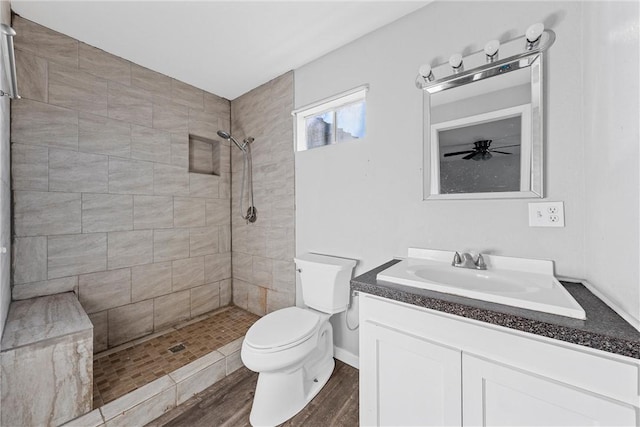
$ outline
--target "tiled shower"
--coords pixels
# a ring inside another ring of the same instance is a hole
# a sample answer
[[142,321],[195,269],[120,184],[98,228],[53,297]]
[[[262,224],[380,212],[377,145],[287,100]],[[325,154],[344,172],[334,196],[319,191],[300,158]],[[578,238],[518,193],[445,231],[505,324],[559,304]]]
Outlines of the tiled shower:
[[[13,20],[21,100],[13,101],[11,130],[14,219],[12,299],[22,299],[74,290],[94,325],[94,353],[154,333],[231,303],[258,315],[295,303],[294,246],[294,185],[291,112],[293,104],[293,77],[291,72],[259,87],[232,102],[137,65],[17,16]],[[231,130],[237,137],[253,136],[255,201],[259,216],[257,223],[248,225],[241,220],[238,205],[241,157],[216,135],[218,129]],[[216,164],[208,173],[190,172],[194,164]]]

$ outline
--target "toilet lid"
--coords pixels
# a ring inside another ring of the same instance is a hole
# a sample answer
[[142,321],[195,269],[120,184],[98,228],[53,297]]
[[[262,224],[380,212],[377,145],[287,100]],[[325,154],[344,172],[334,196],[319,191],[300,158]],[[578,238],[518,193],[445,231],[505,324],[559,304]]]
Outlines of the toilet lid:
[[320,319],[318,315],[308,310],[296,307],[289,307],[271,313],[263,317],[251,326],[245,337],[245,341],[254,348],[263,349],[280,347],[295,343],[309,336],[315,331]]

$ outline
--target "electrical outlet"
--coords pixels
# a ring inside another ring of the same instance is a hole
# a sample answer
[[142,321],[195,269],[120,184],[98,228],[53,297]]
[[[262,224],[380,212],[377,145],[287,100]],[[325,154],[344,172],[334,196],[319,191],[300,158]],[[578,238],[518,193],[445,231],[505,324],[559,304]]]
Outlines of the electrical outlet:
[[537,202],[537,203],[528,203],[529,211],[529,227],[564,227],[564,209],[563,202]]

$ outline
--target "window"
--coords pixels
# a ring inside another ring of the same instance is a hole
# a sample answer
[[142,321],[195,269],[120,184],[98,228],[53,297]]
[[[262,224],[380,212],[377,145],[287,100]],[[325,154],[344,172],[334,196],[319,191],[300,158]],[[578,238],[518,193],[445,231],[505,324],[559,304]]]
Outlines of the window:
[[366,101],[365,97],[368,87],[364,86],[313,104],[294,111],[296,127],[296,151],[302,151],[323,146],[344,142],[362,139],[365,134]]

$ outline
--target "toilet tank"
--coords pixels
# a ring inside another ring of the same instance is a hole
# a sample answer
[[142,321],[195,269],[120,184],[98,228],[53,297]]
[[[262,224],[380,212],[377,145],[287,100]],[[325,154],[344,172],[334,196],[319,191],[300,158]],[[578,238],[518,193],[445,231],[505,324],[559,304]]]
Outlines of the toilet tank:
[[322,312],[330,314],[346,311],[349,301],[350,281],[353,269],[356,264],[355,260],[311,253],[306,253],[294,258],[296,267],[300,274],[303,301],[309,307]]

